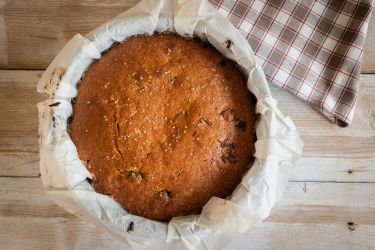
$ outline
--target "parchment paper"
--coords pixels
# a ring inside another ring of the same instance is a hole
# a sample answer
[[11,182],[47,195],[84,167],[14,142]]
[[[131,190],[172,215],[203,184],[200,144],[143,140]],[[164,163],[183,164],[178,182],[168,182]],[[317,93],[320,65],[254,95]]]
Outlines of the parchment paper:
[[[155,250],[174,249],[222,249],[235,237],[243,233],[253,225],[260,222],[273,212],[285,189],[293,166],[302,153],[303,143],[291,119],[284,117],[277,107],[277,101],[272,98],[262,69],[256,61],[248,43],[235,27],[206,1],[194,0],[143,0],[139,4],[99,27],[85,37],[78,34],[72,38],[60,52],[49,66],[38,83],[38,91],[50,94],[51,99],[38,104],[39,122],[40,167],[43,184],[46,188],[46,194],[55,202],[69,212],[95,225],[110,235],[134,249],[151,249]],[[72,114],[71,99],[77,95],[76,85],[87,67],[115,42],[120,42],[129,36],[140,34],[150,34],[164,31],[175,32],[184,37],[198,37],[204,41],[208,41],[226,57],[236,61],[248,78],[247,87],[257,97],[256,113],[260,115],[256,123],[256,132],[258,140],[256,144],[255,162],[233,193],[226,200],[214,197],[206,204],[201,214],[174,218],[167,224],[150,220],[129,214],[110,198],[95,192],[87,180],[91,176],[79,159],[75,145],[70,139],[67,130],[67,121]],[[134,222],[134,231],[127,232],[130,222]]]

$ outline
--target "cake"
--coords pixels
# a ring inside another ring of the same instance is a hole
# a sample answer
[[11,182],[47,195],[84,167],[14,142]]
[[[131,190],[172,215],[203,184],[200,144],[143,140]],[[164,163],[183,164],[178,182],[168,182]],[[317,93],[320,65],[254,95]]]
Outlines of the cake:
[[76,147],[79,156],[92,176],[91,184],[96,192],[110,196],[131,214],[159,221],[169,221],[172,217],[201,213],[203,207],[213,196],[225,198],[232,193],[253,161],[254,145],[256,138],[254,131],[255,116],[254,107],[255,99],[246,87],[246,79],[234,62],[224,57],[212,46],[197,39],[185,38],[174,34],[156,33],[150,36],[133,36],[113,46],[88,68],[78,85],[78,93],[73,105],[73,117],[69,126],[70,136]]

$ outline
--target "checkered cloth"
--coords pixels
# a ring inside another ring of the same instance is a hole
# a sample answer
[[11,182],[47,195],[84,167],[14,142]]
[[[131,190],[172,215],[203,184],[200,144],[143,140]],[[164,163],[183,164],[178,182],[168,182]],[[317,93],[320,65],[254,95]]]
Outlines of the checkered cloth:
[[262,65],[268,81],[288,90],[303,99],[318,109],[338,126],[344,127],[349,125],[353,118],[358,92],[364,43],[374,0],[269,0],[208,0],[212,4],[242,32],[251,46],[259,63]]

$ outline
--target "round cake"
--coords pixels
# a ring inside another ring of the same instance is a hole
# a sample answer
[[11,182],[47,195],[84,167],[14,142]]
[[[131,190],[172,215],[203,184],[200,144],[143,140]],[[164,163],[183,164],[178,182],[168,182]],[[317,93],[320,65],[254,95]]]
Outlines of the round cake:
[[246,79],[233,62],[225,58],[212,46],[197,39],[189,39],[173,34],[160,33],[149,36],[133,36],[112,47],[88,68],[78,85],[78,94],[74,101],[73,110],[73,118],[69,127],[71,137],[77,148],[78,154],[93,178],[91,184],[97,192],[111,197],[130,213],[154,220],[169,221],[172,217],[200,213],[203,207],[213,196],[224,198],[231,194],[247,171],[253,159],[256,138],[254,130],[255,117],[254,108],[254,98],[246,88]]

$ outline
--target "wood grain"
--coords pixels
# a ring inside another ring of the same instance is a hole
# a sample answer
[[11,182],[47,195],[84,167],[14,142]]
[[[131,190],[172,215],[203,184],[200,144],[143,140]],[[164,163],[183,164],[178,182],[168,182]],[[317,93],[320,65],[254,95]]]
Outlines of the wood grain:
[[57,54],[63,47],[75,34],[79,33],[85,35],[95,28],[135,5],[140,0],[123,0],[119,1],[109,0],[82,0],[78,1],[72,0],[51,0],[47,1],[31,0],[26,1],[20,0],[2,0],[0,6],[0,11],[5,29],[0,29],[0,37],[7,41],[7,46],[0,46],[1,51],[0,55],[5,54],[7,58],[4,64],[0,59],[0,68],[5,69],[45,69]]
[[[311,245],[316,249],[372,249],[375,238],[375,195],[373,191],[375,184],[371,183],[306,183],[289,183],[278,209],[273,215],[232,242],[226,249],[311,249]],[[5,249],[101,249],[126,249],[117,241],[109,238],[94,227],[82,221],[51,202],[45,195],[39,178],[4,178],[0,179],[0,245]],[[13,239],[17,231],[17,240]],[[354,223],[349,227],[348,222]],[[355,228],[351,231],[348,227]],[[315,244],[316,239],[320,240]]]
[[[124,0],[120,1],[110,0],[82,0],[78,1],[70,0],[50,0],[46,1],[32,0],[25,1],[21,0],[2,0],[0,6],[0,69],[45,69],[66,43],[77,33],[85,35],[98,26],[108,20],[127,10],[130,7],[135,5],[140,0]],[[375,66],[372,59],[375,58],[375,43],[368,42],[375,40],[375,18],[371,18],[367,34],[363,62],[362,73],[375,73]]]
[[290,182],[359,182],[368,183],[368,182],[375,183],[375,158],[364,158],[360,159],[356,158],[351,159],[349,158],[332,158],[310,157],[302,157],[295,165],[290,178]]
[[18,70],[16,71],[0,71],[0,152],[38,152],[38,114],[36,106],[37,103],[46,99],[48,95],[41,94],[36,92],[36,84],[43,71],[24,71]]
[[362,73],[375,73],[375,64],[374,66],[375,50],[375,39],[375,18],[373,12],[370,18],[370,22],[368,27],[364,49],[363,59],[362,64]]
[[39,153],[0,153],[0,177],[8,176],[15,177],[39,177]]
[[316,250],[337,249],[341,250],[364,249],[371,250],[375,249],[373,244],[374,240],[374,226],[370,226],[364,225],[356,227],[355,231],[348,230],[346,223],[298,223],[294,224],[274,223],[266,221],[256,226],[232,242],[225,250],[233,250],[246,249],[263,250],[276,249],[280,250],[301,249],[312,249]]
[[[271,91],[273,95],[278,101],[279,108],[285,115],[291,117],[298,128],[302,138],[305,142],[304,152],[303,156],[314,157],[366,158],[375,158],[375,75],[362,75],[361,82],[361,87],[357,107],[352,125],[347,128],[340,128],[333,124],[317,111],[303,101],[286,91],[281,91],[277,87],[271,86]],[[38,139],[37,130],[38,126],[36,104],[48,97],[47,96],[36,92],[36,84],[43,71],[0,70],[0,118],[2,121],[0,124],[0,152],[13,152],[38,153],[37,137]]]
[[53,218],[23,217],[1,218],[0,231],[0,246],[4,249],[14,250],[25,249],[57,249],[61,250],[72,249],[88,249],[113,250],[128,249],[120,242],[111,238],[97,229],[96,227],[84,222],[70,214],[69,218]]

